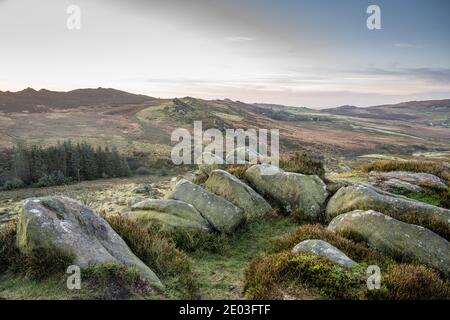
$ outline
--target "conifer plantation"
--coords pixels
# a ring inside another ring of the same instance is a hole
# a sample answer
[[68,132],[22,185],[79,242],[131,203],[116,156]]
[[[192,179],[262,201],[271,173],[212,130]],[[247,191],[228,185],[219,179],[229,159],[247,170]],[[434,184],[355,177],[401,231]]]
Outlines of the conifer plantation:
[[120,155],[116,147],[95,148],[86,142],[76,143],[68,140],[52,146],[44,147],[36,145],[27,146],[19,143],[14,149],[13,169],[14,179],[5,183],[4,189],[11,189],[22,186],[46,186],[62,184],[72,181],[94,180],[100,178],[117,177],[130,176],[130,169],[124,156]]

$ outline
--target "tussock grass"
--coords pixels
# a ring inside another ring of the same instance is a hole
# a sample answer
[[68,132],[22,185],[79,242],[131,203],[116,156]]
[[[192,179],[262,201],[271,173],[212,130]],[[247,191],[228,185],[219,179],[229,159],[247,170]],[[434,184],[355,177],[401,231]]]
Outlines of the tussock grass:
[[280,159],[280,168],[286,171],[299,173],[309,175],[316,175],[323,179],[325,178],[325,173],[324,164],[322,160],[314,156],[309,153],[303,152],[295,152],[293,155],[286,159]]
[[447,182],[447,184],[450,183],[450,168],[439,162],[429,161],[424,161],[410,160],[406,161],[394,160],[380,160],[365,165],[360,168],[364,172],[379,171],[383,172],[396,171],[407,171],[419,173],[429,173],[437,176],[441,178]]
[[175,244],[169,241],[161,234],[154,229],[143,229],[135,222],[116,214],[104,217],[111,226],[123,239],[134,253],[158,275],[164,279],[174,280],[172,286],[176,289],[181,291],[184,296],[191,297],[195,294],[196,288],[195,277],[192,272],[190,258],[183,252],[176,248]]

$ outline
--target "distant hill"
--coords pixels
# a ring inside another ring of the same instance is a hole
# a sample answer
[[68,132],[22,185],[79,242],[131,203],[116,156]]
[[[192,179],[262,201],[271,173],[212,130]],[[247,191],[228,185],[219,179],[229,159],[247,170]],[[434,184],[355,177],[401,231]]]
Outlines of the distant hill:
[[11,148],[18,142],[47,145],[66,139],[77,141],[86,141],[94,146],[117,146],[120,152],[151,161],[170,158],[172,143],[171,135],[174,130],[180,128],[192,129],[194,121],[202,121],[203,129],[214,128],[222,131],[233,128],[279,129],[281,153],[305,150],[338,161],[339,157],[351,157],[370,154],[404,154],[411,155],[415,153],[450,151],[450,100],[407,102],[399,104],[361,108],[353,106],[344,106],[322,110],[314,110],[309,108],[258,103],[252,104],[227,99],[221,100],[206,100],[189,97],[170,99],[158,99],[142,95],[137,95],[113,89],[82,89],[65,92],[42,90],[37,91],[29,88],[18,92],[0,92],[0,152]]
[[81,89],[65,92],[52,91],[44,89],[38,91],[31,88],[28,88],[21,91],[15,92],[8,91],[4,92],[0,91],[0,111],[9,112],[21,112],[25,111],[32,112],[42,112],[49,109],[67,109],[85,106],[96,106],[100,105],[115,106],[129,104],[139,104],[154,100],[154,98],[143,95],[138,95],[114,89],[105,88],[89,89]]
[[405,121],[424,120],[435,120],[435,116],[442,116],[444,119],[450,115],[450,99],[446,99],[444,100],[411,101],[395,104],[373,106],[365,108],[360,108],[353,106],[342,106],[333,108],[323,109],[320,111],[322,112],[330,114],[372,119],[399,120]]

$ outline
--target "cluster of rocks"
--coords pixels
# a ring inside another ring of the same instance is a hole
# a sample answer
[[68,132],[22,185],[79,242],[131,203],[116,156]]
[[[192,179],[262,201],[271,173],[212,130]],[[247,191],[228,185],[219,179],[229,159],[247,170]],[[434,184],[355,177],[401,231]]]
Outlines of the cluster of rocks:
[[[371,246],[379,251],[417,261],[435,268],[445,274],[450,276],[450,246],[447,240],[420,226],[409,224],[389,217],[395,213],[396,218],[411,215],[423,215],[450,224],[450,211],[386,192],[368,185],[351,185],[333,186],[337,191],[330,197],[326,184],[317,176],[288,172],[267,164],[254,164],[244,172],[245,182],[222,169],[210,168],[206,182],[202,186],[195,184],[189,176],[174,180],[173,189],[163,197],[154,198],[145,189],[146,197],[142,196],[131,203],[129,211],[123,213],[124,217],[134,221],[144,228],[150,228],[156,224],[164,230],[178,230],[209,233],[215,232],[231,234],[242,224],[260,219],[271,214],[275,205],[283,210],[285,214],[294,214],[299,218],[314,222],[330,220],[328,229],[334,232],[349,231],[363,239]],[[76,264],[82,267],[88,267],[98,263],[112,262],[136,268],[156,289],[164,287],[154,272],[135,256],[116,232],[93,210],[71,199],[63,197],[45,197],[25,200],[18,224],[18,247],[25,253],[40,247],[63,250],[74,254]],[[328,257],[331,261],[348,268],[358,265],[337,248],[319,239],[311,239],[298,244],[293,252],[308,252]]]
[[[393,194],[369,185],[354,184],[341,187],[328,201],[325,212],[327,220],[331,220],[328,226],[328,230],[343,234],[349,234],[363,240],[371,247],[381,252],[406,261],[415,261],[431,267],[450,277],[450,244],[447,240],[422,226],[405,223],[415,217],[419,217],[439,222],[450,227],[450,210],[423,203],[400,195]],[[346,267],[355,265],[346,255],[328,243],[317,240],[308,240],[297,245],[292,251],[297,252],[308,252],[328,257],[332,261]],[[420,174],[421,177],[427,177],[427,187],[433,181],[438,182],[437,178],[429,179],[428,174]],[[385,176],[398,176],[392,173]],[[408,177],[416,175],[412,174]]]

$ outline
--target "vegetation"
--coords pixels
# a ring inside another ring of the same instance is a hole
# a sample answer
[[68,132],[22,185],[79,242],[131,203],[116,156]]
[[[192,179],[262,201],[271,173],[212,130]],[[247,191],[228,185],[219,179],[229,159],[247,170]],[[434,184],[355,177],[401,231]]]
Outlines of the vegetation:
[[[247,298],[254,299],[280,299],[290,296],[295,298],[336,299],[390,299],[394,300],[433,299],[450,299],[450,286],[448,281],[442,279],[438,273],[431,269],[422,265],[400,264],[359,243],[354,242],[339,235],[334,234],[319,225],[305,225],[295,232],[278,240],[270,251],[262,254],[252,261],[245,272],[245,284],[244,288]],[[309,254],[294,254],[289,251],[298,243],[308,239],[321,239],[335,246],[360,264],[352,269],[346,269],[332,263],[326,258]],[[381,288],[377,290],[367,290],[366,281],[367,277],[365,273],[366,267],[373,264],[378,265],[382,270]]]
[[386,275],[382,276],[381,282],[385,285],[379,290],[375,290],[368,292],[368,297],[372,299],[403,300],[423,300],[446,299],[450,299],[450,283],[443,281],[435,271],[421,265],[395,264],[388,268]]
[[232,165],[228,165],[226,169],[226,171],[235,176],[239,179],[245,181],[245,175],[244,177],[245,172],[249,167],[249,165],[242,165],[234,164]]
[[410,160],[406,161],[394,160],[380,160],[365,165],[360,168],[364,172],[379,171],[383,172],[396,171],[407,171],[421,173],[429,173],[438,176],[450,184],[450,168],[441,162],[427,161],[422,161]]
[[125,158],[119,154],[116,148],[109,149],[108,147],[104,148],[99,147],[95,149],[90,145],[85,142],[75,144],[68,140],[53,146],[45,147],[35,145],[29,146],[25,146],[21,144],[17,145],[14,151],[13,168],[13,179],[4,183],[3,188],[8,190],[21,187],[25,185],[32,185],[40,187],[65,184],[73,180],[77,181],[90,180],[107,177],[120,177],[130,175],[130,170]]
[[138,270],[115,264],[100,264],[89,268],[83,272],[83,276],[84,280],[87,284],[80,296],[79,299],[102,300],[119,300],[140,299],[144,299],[150,296],[153,291],[148,285],[145,280],[141,279]]
[[[244,289],[247,298],[260,300],[263,299],[281,299],[288,292],[282,292],[290,288],[298,297],[312,295],[330,299],[355,299],[363,297],[364,285],[362,274],[360,269],[355,269],[350,271],[332,263],[326,258],[310,254],[293,254],[288,251],[284,251],[274,255],[262,254],[253,261],[245,272],[245,284]],[[304,290],[311,290],[315,290],[312,292],[301,292]]]
[[287,171],[292,172],[300,173],[308,175],[316,175],[323,179],[325,178],[325,172],[323,160],[313,156],[309,153],[303,152],[296,152],[289,158],[280,160],[280,168]]
[[274,243],[273,248],[268,252],[276,253],[292,249],[297,244],[305,240],[320,239],[325,241],[338,248],[353,260],[358,261],[364,261],[371,264],[375,264],[380,266],[385,266],[393,262],[392,260],[375,251],[370,249],[362,243],[357,243],[341,236],[328,230],[323,226],[319,224],[315,224],[313,225],[304,225],[299,228],[293,233],[285,235],[279,239]]
[[166,239],[155,229],[143,229],[135,222],[134,222],[117,214],[104,217],[115,231],[120,235],[134,253],[160,277],[168,282],[172,282],[172,288],[182,292],[182,295],[186,298],[192,298],[195,293],[196,286],[193,274],[191,268],[191,261],[185,253],[177,249],[175,245]]

